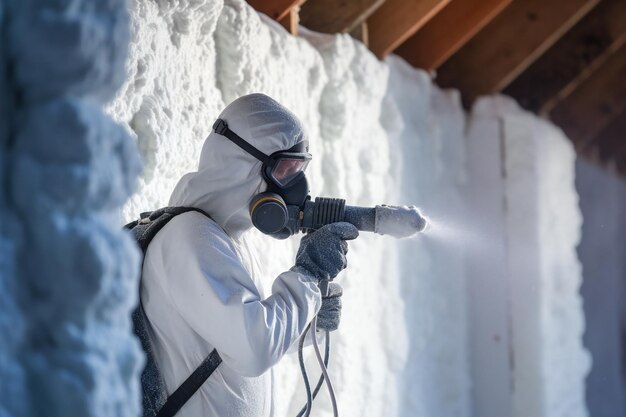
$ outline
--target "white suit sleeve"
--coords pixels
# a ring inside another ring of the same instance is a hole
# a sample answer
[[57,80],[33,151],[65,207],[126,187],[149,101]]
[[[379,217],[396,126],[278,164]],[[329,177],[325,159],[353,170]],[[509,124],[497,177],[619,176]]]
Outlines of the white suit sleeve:
[[[161,257],[167,281],[165,285],[176,310],[198,335],[215,347],[224,361],[228,366],[244,376],[258,376],[277,363],[302,334],[321,306],[321,295],[317,286],[308,276],[294,271],[287,271],[279,275],[273,283],[271,296],[263,300],[252,278],[242,264],[230,238],[215,224],[199,213],[190,213],[174,218],[157,236],[149,248],[160,251],[151,255]],[[158,237],[161,244],[153,246]]]

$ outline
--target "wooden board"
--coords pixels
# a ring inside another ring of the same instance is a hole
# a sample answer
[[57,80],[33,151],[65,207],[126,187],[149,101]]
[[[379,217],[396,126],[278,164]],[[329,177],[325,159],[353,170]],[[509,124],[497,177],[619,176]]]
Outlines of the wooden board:
[[278,21],[279,21],[286,17],[292,8],[300,4],[300,0],[246,0],[250,5],[258,11],[267,15]]
[[368,29],[367,22],[363,22],[350,32],[350,35],[361,42],[367,47],[369,47],[369,33]]
[[596,7],[507,88],[503,92],[515,98],[521,105],[530,110],[544,114],[549,112],[556,104],[560,100],[572,91],[590,72],[593,68],[598,66],[620,47],[626,40],[626,0],[604,0]]
[[515,0],[439,69],[437,80],[441,86],[459,88],[462,92],[466,103],[473,101],[477,96],[501,91],[551,46],[568,30],[595,6],[600,0]]
[[279,23],[289,32],[296,37],[298,35],[299,17],[299,6],[294,6],[283,18],[279,20]]
[[412,36],[401,45],[394,52],[415,67],[433,70],[437,68],[456,52],[506,7],[510,4],[512,0],[453,0]]
[[424,25],[444,7],[451,1],[449,0],[387,0],[381,7],[376,10],[368,20],[368,24],[370,45],[370,49],[381,59],[394,50]]
[[550,119],[563,129],[566,134],[574,143],[577,149],[582,150],[621,112],[626,110],[626,45],[623,45],[598,68],[582,82],[578,85],[574,91],[558,103],[549,114]]
[[300,20],[302,25],[312,30],[325,33],[350,32],[358,27],[362,23],[383,4],[385,0],[310,0],[302,6],[300,14]]

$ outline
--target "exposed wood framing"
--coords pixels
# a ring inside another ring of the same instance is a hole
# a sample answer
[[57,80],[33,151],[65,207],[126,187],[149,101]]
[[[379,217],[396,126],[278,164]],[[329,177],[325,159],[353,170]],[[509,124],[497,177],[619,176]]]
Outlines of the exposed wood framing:
[[379,58],[383,58],[395,49],[424,25],[444,7],[451,1],[449,0],[387,0],[381,7],[376,10],[368,20],[370,48]]
[[297,5],[290,9],[286,16],[279,20],[279,23],[293,35],[296,36],[298,35],[299,17],[299,13],[300,7]]
[[279,21],[286,17],[294,6],[300,5],[300,0],[246,0],[250,5],[258,11],[267,15],[278,21]]
[[363,22],[350,32],[350,35],[354,38],[362,42],[365,46],[369,47],[369,34],[367,22]]
[[356,29],[373,13],[383,4],[385,0],[311,0],[302,6],[300,17],[302,25],[315,31],[327,33],[350,32]]
[[401,45],[394,52],[415,67],[430,70],[436,69],[455,53],[486,25],[500,13],[513,0],[453,0],[412,36]]
[[479,95],[498,92],[509,84],[597,4],[600,0],[516,0],[506,8],[489,24],[444,64],[439,70],[437,79],[441,86],[458,88],[462,91],[466,103],[473,101]]
[[585,78],[564,100],[559,101],[549,114],[550,119],[561,127],[574,143],[577,149],[582,150],[618,115],[626,109],[626,45],[622,45],[614,54],[607,58],[605,62],[590,75]]
[[626,42],[626,0],[604,0],[596,7],[507,88],[503,93],[513,96],[526,108],[539,113],[548,113],[556,104],[570,93],[581,80],[602,63],[622,45]]

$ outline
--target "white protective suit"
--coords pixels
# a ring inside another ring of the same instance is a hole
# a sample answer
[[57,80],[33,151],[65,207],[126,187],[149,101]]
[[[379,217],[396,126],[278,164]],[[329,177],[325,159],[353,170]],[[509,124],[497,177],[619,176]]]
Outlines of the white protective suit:
[[[245,232],[252,227],[248,206],[252,197],[267,187],[260,173],[261,163],[226,138],[212,132],[204,144],[197,172],[188,173],[178,183],[169,202],[169,206],[191,206],[200,208],[212,216],[212,220],[197,212],[185,213],[173,219],[156,236],[149,246],[144,260],[141,293],[141,300],[150,324],[149,332],[155,349],[155,358],[170,394],[189,376],[215,347],[224,361],[209,379],[176,416],[185,417],[274,416],[272,368],[298,340],[321,306],[321,295],[314,279],[310,276],[292,271],[284,272],[274,280],[269,292],[266,288],[273,277],[261,277],[253,249],[246,244]],[[236,133],[266,154],[289,148],[305,138],[301,124],[293,114],[270,98],[260,93],[238,98],[219,115]]]

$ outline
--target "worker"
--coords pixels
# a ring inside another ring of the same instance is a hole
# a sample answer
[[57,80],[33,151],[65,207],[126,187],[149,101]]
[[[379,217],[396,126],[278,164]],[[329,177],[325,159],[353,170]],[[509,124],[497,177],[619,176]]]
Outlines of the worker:
[[[249,243],[249,232],[253,225],[250,213],[250,201],[268,189],[287,199],[305,199],[308,192],[304,171],[311,157],[308,153],[308,140],[302,125],[295,115],[271,98],[262,94],[251,94],[235,100],[218,117],[247,144],[237,143],[214,130],[204,142],[197,171],[184,175],[171,195],[169,206],[197,207],[207,214],[191,211],[173,218],[151,241],[144,259],[141,289],[141,301],[149,323],[149,333],[155,358],[169,394],[176,390],[215,348],[223,361],[203,385],[185,404],[177,415],[183,417],[274,416],[276,410],[272,369],[287,352],[294,351],[307,326],[319,311],[319,328],[332,331],[338,326],[341,309],[323,299],[317,284],[320,279],[333,279],[346,265],[347,240],[357,238],[358,230],[349,223],[336,223],[325,226],[303,238],[293,267],[273,279],[262,275],[259,260],[266,265],[275,261]],[[252,148],[274,158],[273,168],[260,161]],[[336,285],[331,297],[342,296]]]

